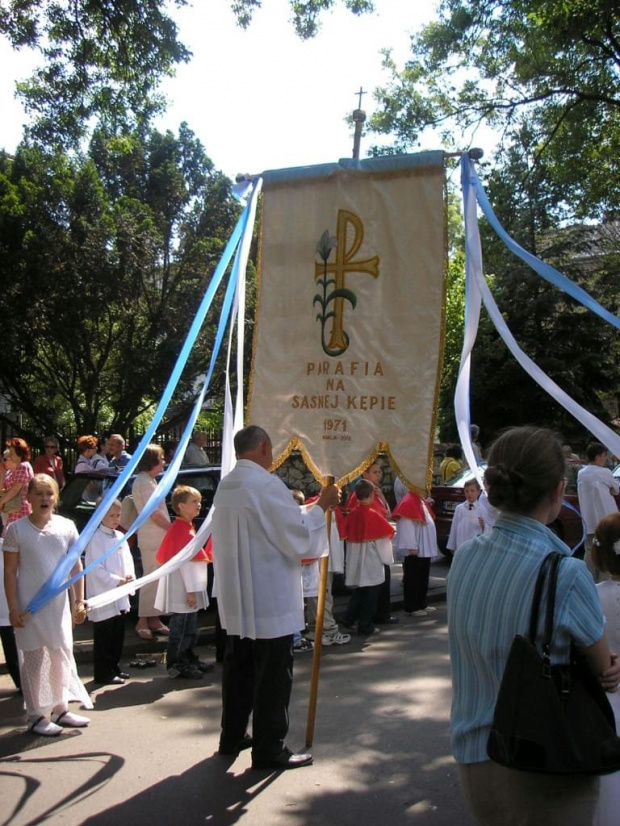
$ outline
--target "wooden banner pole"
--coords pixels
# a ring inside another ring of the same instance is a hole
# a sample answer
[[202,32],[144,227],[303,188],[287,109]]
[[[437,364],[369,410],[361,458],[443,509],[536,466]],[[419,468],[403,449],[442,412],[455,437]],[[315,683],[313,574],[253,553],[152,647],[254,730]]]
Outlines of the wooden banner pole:
[[[332,513],[329,508],[325,513],[328,547],[328,556],[322,557],[320,561],[320,571],[315,631],[313,659],[310,695],[306,731],[306,748],[310,748],[313,743],[316,714],[322,645],[325,603],[329,564],[329,553],[331,553],[331,533]],[[335,481],[334,476],[326,475],[323,480],[324,486],[334,485]]]

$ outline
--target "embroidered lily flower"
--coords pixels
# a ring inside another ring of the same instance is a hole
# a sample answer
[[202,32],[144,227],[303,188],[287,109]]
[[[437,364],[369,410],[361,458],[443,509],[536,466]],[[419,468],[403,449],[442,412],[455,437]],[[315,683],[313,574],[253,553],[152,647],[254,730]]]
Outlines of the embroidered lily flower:
[[325,230],[318,242],[316,246],[316,251],[324,262],[327,262],[332,250],[337,246],[338,242],[336,237],[329,235],[329,231]]

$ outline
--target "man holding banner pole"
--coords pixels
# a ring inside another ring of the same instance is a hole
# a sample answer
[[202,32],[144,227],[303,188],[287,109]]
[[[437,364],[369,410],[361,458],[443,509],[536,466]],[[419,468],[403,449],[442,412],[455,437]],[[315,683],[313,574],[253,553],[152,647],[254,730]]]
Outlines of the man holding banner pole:
[[[262,428],[252,425],[238,431],[234,440],[237,465],[221,482],[215,497],[212,527],[215,572],[221,621],[228,634],[222,685],[223,711],[219,754],[236,756],[243,748],[252,747],[252,767],[258,769],[290,769],[312,764],[311,754],[294,754],[283,744],[288,728],[288,708],[292,685],[293,657],[293,634],[304,625],[300,563],[302,559],[321,555],[325,542],[325,512],[338,503],[339,489],[334,485],[323,488],[315,506],[303,514],[280,479],[268,473],[273,461],[271,439]],[[252,738],[246,733],[251,712],[253,716]]]

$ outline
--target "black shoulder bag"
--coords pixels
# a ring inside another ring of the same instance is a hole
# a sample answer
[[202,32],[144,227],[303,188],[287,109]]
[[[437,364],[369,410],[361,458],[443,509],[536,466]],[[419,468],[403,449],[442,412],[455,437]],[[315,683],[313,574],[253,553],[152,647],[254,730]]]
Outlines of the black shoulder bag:
[[[569,664],[552,666],[550,660],[558,570],[563,557],[558,553],[550,553],[542,563],[536,583],[531,610],[529,636],[516,635],[512,644],[500,687],[487,748],[490,759],[506,767],[538,773],[598,775],[611,773],[620,769],[620,739],[616,734],[614,715],[604,689],[572,645]],[[540,604],[545,584],[548,593],[542,655],[537,651],[536,642]]]

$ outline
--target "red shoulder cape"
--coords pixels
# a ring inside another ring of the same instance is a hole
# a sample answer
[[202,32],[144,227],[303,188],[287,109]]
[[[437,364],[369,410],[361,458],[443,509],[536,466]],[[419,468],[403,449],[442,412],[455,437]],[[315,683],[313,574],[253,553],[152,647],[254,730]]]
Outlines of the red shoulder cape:
[[[385,518],[389,514],[381,498],[375,494],[373,501],[370,508]],[[346,508],[351,511],[358,505],[358,499],[355,491],[353,491],[346,503]]]
[[347,540],[353,542],[363,542],[392,537],[395,531],[393,526],[380,514],[370,506],[359,504],[349,513],[345,523],[345,532]]
[[[426,519],[422,505],[422,500],[420,496],[409,491],[403,498],[393,511],[393,517],[396,518],[402,517],[426,523]],[[436,518],[430,505],[425,504],[432,518]]]
[[[182,519],[177,518],[168,529],[156,555],[157,562],[162,565],[171,559],[188,544],[195,534],[189,523]],[[208,561],[208,556],[204,548],[199,550],[191,561]]]

